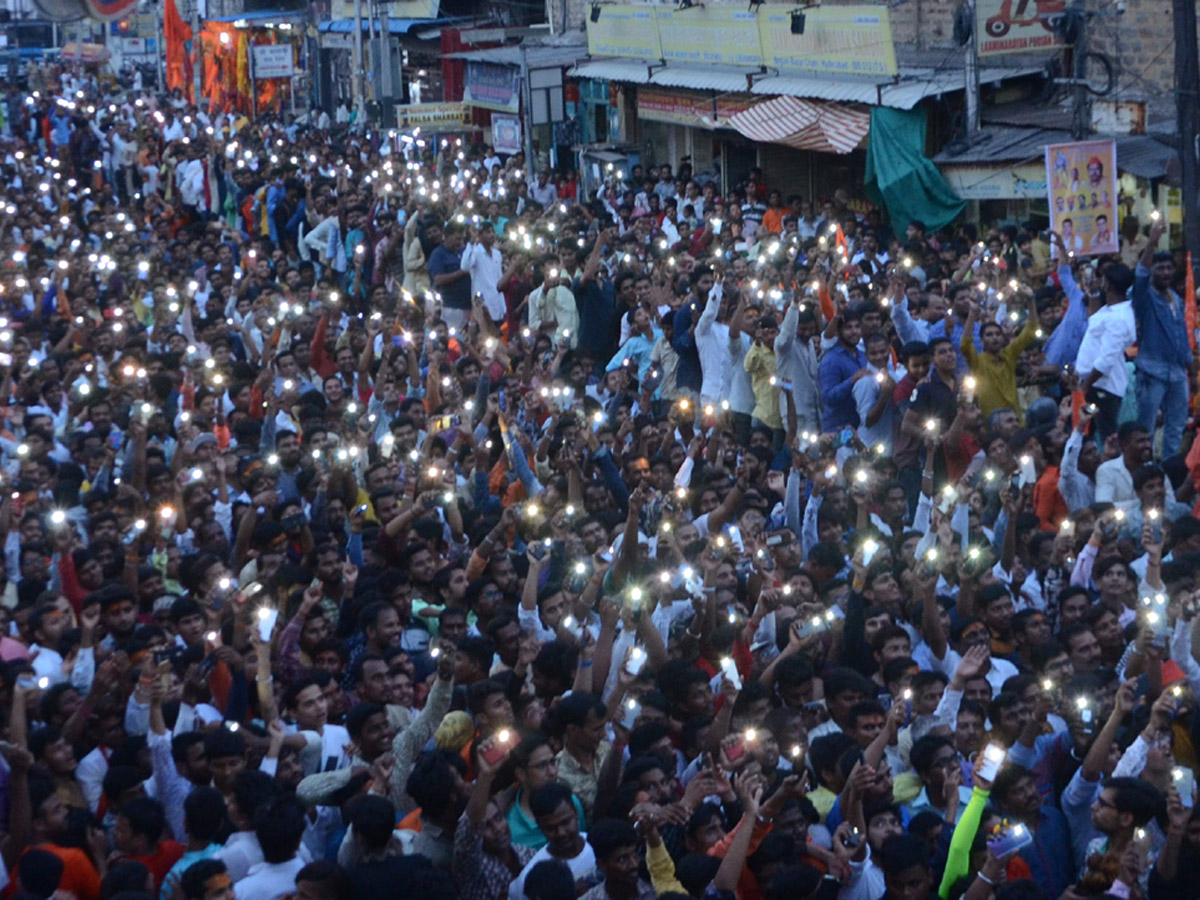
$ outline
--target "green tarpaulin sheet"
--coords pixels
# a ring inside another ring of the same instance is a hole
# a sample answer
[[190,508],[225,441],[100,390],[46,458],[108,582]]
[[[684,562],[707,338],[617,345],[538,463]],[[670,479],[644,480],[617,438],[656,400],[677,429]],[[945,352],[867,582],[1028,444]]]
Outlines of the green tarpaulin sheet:
[[902,110],[880,107],[872,107],[865,170],[865,185],[868,196],[888,211],[893,229],[901,235],[912,220],[919,220],[930,230],[946,225],[961,212],[965,204],[948,185],[937,168],[925,155],[926,116],[924,109]]

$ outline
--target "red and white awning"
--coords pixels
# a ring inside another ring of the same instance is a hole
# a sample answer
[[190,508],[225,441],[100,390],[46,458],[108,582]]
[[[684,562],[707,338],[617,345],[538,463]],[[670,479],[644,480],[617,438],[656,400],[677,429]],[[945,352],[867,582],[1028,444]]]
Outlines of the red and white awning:
[[727,119],[724,124],[752,140],[782,144],[800,149],[846,154],[860,145],[869,133],[870,119],[869,112],[864,108],[785,96],[781,96],[760,103]]

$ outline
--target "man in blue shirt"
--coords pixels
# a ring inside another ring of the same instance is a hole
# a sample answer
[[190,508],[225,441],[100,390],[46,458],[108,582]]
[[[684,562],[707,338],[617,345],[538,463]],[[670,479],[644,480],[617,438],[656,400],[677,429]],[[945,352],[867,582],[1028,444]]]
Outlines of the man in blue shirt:
[[466,327],[471,307],[470,272],[461,267],[461,253],[463,242],[462,227],[448,226],[445,230],[442,243],[435,248],[429,256],[428,268],[434,287],[442,294],[443,308],[442,320],[450,327],[462,331]]
[[674,314],[672,347],[679,356],[676,378],[677,388],[699,394],[703,379],[701,362],[694,334],[694,324],[699,322],[700,314],[714,285],[714,275],[712,269],[705,264],[693,268],[690,277],[691,294]]
[[1139,351],[1135,364],[1139,422],[1149,430],[1153,439],[1159,409],[1163,411],[1162,459],[1175,454],[1179,449],[1188,408],[1189,381],[1195,377],[1195,368],[1186,331],[1183,300],[1170,288],[1175,272],[1173,257],[1169,252],[1158,252],[1154,250],[1165,230],[1165,223],[1160,220],[1151,227],[1149,239],[1135,272],[1132,299],[1139,339]]
[[852,393],[853,385],[868,373],[866,356],[858,347],[861,334],[861,313],[857,310],[850,310],[839,315],[836,325],[839,339],[837,344],[821,357],[818,378],[823,399],[823,405],[821,418],[823,431],[834,432],[846,427],[858,427],[859,419],[856,404]]
[[1019,855],[1029,867],[1032,879],[1047,897],[1058,897],[1076,881],[1076,871],[1068,823],[1062,811],[1043,804],[1033,778],[1025,768],[1009,763],[999,773],[993,785],[991,796],[1012,823],[1021,823],[1033,833],[1034,840],[1019,851]]

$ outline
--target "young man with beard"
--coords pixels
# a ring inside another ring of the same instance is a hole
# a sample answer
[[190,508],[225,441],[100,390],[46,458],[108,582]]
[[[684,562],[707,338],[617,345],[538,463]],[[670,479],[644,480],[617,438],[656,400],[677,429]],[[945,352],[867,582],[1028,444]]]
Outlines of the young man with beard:
[[1034,841],[1019,851],[1019,857],[1028,864],[1033,879],[1047,896],[1059,897],[1075,881],[1076,867],[1071,845],[1070,832],[1065,816],[1056,808],[1044,806],[1033,777],[1029,771],[1017,765],[1007,763],[995,778],[991,795],[1010,822],[1020,822],[1034,834]]
[[490,799],[495,778],[506,757],[501,756],[491,763],[488,758],[496,746],[496,739],[489,739],[479,746],[476,779],[465,809],[458,821],[454,834],[451,873],[464,900],[505,900],[509,884],[522,870],[537,851],[532,847],[513,844],[503,804],[499,799]]
[[[355,768],[369,767],[390,750],[395,760],[388,779],[391,800],[401,809],[412,809],[413,803],[407,795],[405,781],[415,759],[450,709],[455,671],[458,663],[458,653],[447,644],[437,659],[437,676],[421,712],[406,729],[395,735],[386,709],[381,703],[360,703],[347,713],[345,726],[358,752],[350,759],[348,767],[307,776],[298,786],[296,796],[307,806],[332,804],[338,792],[349,783]],[[385,663],[383,663],[385,686],[387,681]]]
[[331,771],[348,764],[345,749],[350,743],[350,736],[344,726],[328,723],[328,704],[321,680],[316,674],[308,674],[300,677],[289,685],[282,696],[282,709],[294,720],[296,729],[304,739],[305,745],[301,753],[302,764],[306,772]]

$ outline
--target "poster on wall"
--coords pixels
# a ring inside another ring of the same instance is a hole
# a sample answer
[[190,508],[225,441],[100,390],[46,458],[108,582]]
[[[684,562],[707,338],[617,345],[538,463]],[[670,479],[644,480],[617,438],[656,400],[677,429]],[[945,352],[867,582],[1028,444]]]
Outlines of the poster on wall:
[[519,118],[515,116],[493,114],[491,118],[492,140],[493,146],[496,153],[509,155],[521,152],[521,126]]
[[976,0],[975,7],[976,14],[975,33],[980,57],[1022,52],[1050,50],[1064,46],[1064,40],[1055,30],[1056,21],[1065,13],[1066,5],[1065,0],[1035,0],[1031,2],[1014,3],[1010,0]]
[[1045,163],[1051,228],[1060,234],[1068,251],[1077,255],[1093,255],[1118,252],[1116,205],[1118,196],[1115,142],[1110,140],[1045,145]]
[[464,104],[495,110],[516,112],[519,108],[520,94],[520,75],[517,67],[470,61],[467,67],[463,98]]

